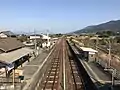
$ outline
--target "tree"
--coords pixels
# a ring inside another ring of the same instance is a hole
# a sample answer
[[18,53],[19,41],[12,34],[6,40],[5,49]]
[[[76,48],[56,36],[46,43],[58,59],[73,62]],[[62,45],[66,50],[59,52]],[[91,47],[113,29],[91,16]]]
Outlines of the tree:
[[115,39],[117,43],[120,43],[120,37],[116,37]]

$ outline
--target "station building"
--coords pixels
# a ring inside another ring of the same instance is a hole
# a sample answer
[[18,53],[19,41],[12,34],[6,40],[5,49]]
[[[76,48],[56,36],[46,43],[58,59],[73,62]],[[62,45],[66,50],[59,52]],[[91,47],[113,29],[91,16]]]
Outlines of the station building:
[[[11,71],[13,70],[11,69],[17,69],[20,65],[21,67],[23,63],[27,61],[29,61],[29,59],[31,55],[33,52],[33,50],[31,49],[26,48],[24,44],[23,44],[15,38],[10,38],[11,37],[7,38],[0,38],[0,73],[1,73],[0,75],[2,75],[2,77],[7,77],[9,76]],[[1,74],[4,73],[6,74]]]
[[79,47],[81,56],[82,59],[88,62],[91,62],[96,60],[97,54],[98,51],[95,50],[91,48],[85,47]]

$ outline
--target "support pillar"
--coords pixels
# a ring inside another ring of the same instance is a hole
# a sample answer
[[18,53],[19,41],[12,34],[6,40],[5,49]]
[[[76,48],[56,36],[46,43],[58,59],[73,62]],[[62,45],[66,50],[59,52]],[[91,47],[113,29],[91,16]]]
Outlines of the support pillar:
[[5,76],[8,77],[7,70],[6,66],[5,69]]
[[13,70],[13,89],[15,85],[15,67]]

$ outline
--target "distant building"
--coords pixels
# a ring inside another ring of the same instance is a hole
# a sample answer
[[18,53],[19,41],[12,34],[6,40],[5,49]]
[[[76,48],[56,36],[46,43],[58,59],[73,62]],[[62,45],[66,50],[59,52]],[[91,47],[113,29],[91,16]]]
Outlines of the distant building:
[[0,37],[3,38],[15,36],[15,34],[13,32],[9,31],[4,31],[0,32]]
[[42,34],[40,35],[42,35],[42,39],[50,39],[52,38],[46,35]]
[[30,40],[39,39],[43,36],[40,35],[30,35]]
[[3,33],[0,33],[0,37],[3,38],[9,37],[5,34]]
[[33,42],[35,45],[35,39],[37,44],[39,44],[37,43],[42,44],[40,46],[44,48],[45,47],[49,47],[51,45],[50,41],[51,37],[48,36],[43,34],[39,34],[41,35],[30,35],[30,42]]

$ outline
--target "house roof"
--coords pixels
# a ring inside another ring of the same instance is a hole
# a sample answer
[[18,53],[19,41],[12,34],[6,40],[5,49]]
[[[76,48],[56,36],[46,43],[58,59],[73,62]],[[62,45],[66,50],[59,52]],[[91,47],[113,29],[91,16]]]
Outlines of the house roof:
[[22,47],[25,45],[23,44],[15,38],[1,38],[0,41],[0,50],[5,51],[3,52],[8,52]]
[[38,36],[42,37],[42,35],[38,34],[32,34],[29,36]]
[[0,32],[0,33],[4,33],[5,35],[10,36],[15,35],[13,32],[9,31],[4,31]]
[[19,59],[28,54],[32,53],[34,51],[31,49],[25,48],[21,48],[16,50],[15,50],[11,52],[5,53],[0,54],[0,60],[6,62],[7,63],[11,63]]

